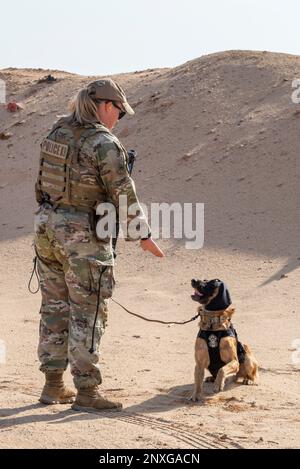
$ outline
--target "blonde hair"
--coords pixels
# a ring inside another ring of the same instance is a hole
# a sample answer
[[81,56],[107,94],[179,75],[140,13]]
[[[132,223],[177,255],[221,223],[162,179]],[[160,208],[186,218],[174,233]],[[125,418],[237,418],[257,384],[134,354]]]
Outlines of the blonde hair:
[[70,123],[74,125],[78,124],[82,125],[93,122],[99,121],[99,116],[97,114],[97,103],[89,96],[86,88],[82,88],[69,103],[69,111],[72,113],[66,118]]

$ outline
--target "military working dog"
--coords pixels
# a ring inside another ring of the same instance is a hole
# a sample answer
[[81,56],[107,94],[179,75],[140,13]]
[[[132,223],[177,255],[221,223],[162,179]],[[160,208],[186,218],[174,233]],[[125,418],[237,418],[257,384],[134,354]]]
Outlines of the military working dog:
[[206,380],[214,383],[214,392],[218,392],[224,389],[226,378],[232,377],[235,379],[243,378],[243,384],[254,383],[258,376],[258,363],[248,346],[238,341],[237,334],[231,322],[235,309],[231,304],[231,300],[228,288],[225,283],[218,279],[210,280],[198,280],[192,279],[191,284],[195,293],[190,297],[195,301],[201,304],[197,310],[200,316],[199,331],[195,345],[195,383],[193,393],[190,399],[195,402],[201,399],[202,390],[205,370],[208,369],[211,374]]

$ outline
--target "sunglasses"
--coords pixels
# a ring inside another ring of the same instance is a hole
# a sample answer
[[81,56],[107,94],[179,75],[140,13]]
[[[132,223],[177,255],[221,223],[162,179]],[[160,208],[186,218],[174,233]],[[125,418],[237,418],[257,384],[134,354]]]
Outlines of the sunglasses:
[[111,101],[115,108],[116,107],[119,111],[119,118],[118,118],[119,120],[123,118],[125,116],[126,112],[125,112],[113,101]]
[[126,112],[125,112],[117,105],[115,101],[110,100],[96,99],[97,100],[93,100],[98,104],[102,103],[100,102],[104,102],[106,103],[111,102],[115,108],[116,107],[119,111],[119,116],[118,120],[119,120],[125,116]]

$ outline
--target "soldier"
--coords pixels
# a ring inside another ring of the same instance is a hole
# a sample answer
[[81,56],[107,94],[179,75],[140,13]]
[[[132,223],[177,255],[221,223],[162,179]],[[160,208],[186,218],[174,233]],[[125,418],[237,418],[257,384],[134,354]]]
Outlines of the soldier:
[[[45,404],[74,402],[72,408],[76,410],[88,410],[119,409],[122,405],[104,398],[98,390],[102,380],[98,364],[100,340],[104,332],[108,314],[108,300],[112,295],[115,284],[113,267],[114,259],[111,236],[99,239],[95,233],[96,208],[102,202],[112,202],[118,212],[120,195],[127,196],[128,209],[134,203],[139,207],[138,223],[141,229],[139,237],[141,247],[158,257],[163,257],[163,253],[152,239],[149,227],[140,207],[133,182],[128,171],[128,154],[118,139],[111,132],[118,120],[126,114],[134,114],[121,87],[110,78],[91,82],[86,88],[81,89],[71,104],[70,115],[61,118],[41,144],[40,166],[36,187],[36,196],[39,206],[35,216],[35,246],[42,297],[38,354],[41,365],[40,370],[45,373],[46,382],[39,401]],[[63,377],[69,361],[77,394],[74,401],[75,393],[64,385]],[[127,240],[136,241],[128,229]],[[127,212],[128,225],[134,217]]]

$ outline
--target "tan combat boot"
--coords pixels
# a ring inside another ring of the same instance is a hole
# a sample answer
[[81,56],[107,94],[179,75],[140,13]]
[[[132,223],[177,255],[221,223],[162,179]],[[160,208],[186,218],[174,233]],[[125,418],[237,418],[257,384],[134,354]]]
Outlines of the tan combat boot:
[[45,372],[46,381],[39,400],[41,403],[50,405],[55,404],[63,404],[75,402],[74,401],[75,392],[69,388],[64,385],[63,378],[63,372],[51,371]]
[[119,402],[114,402],[106,399],[100,395],[99,391],[98,386],[94,386],[82,389],[79,389],[77,395],[76,399],[73,405],[71,406],[73,410],[80,411],[85,411],[89,412],[94,411],[102,411],[109,410],[118,411],[122,409],[122,404]]

